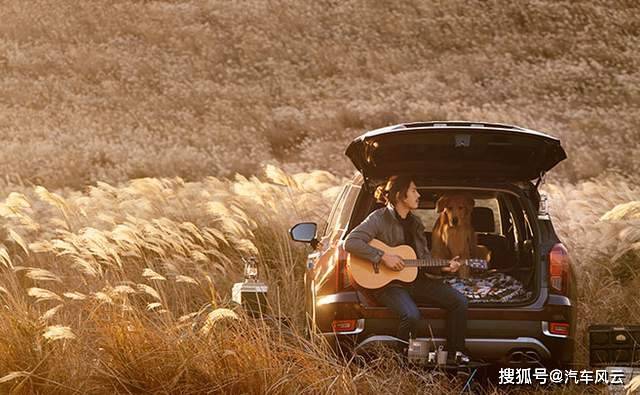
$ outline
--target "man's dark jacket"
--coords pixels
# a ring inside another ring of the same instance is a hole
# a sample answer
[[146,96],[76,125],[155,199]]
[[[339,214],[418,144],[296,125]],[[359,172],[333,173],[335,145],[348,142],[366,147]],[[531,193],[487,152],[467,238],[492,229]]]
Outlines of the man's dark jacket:
[[[375,264],[379,264],[384,252],[367,244],[374,238],[379,240],[392,247],[405,244],[405,240],[403,228],[396,216],[396,212],[392,206],[388,205],[374,211],[360,224],[352,230],[345,240],[344,246],[345,250],[371,262]],[[412,220],[412,224],[416,255],[418,259],[423,259],[431,257],[431,253],[428,249],[427,241],[425,235],[425,228],[420,219],[410,212],[408,215]]]

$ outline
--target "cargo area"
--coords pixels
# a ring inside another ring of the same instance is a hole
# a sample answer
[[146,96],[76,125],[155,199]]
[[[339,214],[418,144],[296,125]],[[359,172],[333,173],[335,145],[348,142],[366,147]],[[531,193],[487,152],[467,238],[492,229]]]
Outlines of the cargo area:
[[[472,271],[469,277],[464,279],[457,276],[445,275],[439,277],[468,298],[469,304],[478,307],[507,304],[512,305],[526,304],[536,298],[539,290],[538,279],[536,241],[537,202],[533,203],[523,195],[521,190],[513,186],[506,186],[502,188],[462,187],[436,187],[418,186],[421,197],[420,207],[412,212],[423,222],[430,251],[432,250],[432,229],[439,215],[435,209],[437,199],[444,194],[467,193],[472,195],[474,200],[471,222],[477,236],[478,245],[486,247],[490,252],[491,256],[488,262],[488,270]],[[374,298],[365,296],[364,304],[370,307],[379,307]],[[382,206],[371,199],[367,213],[359,214],[366,216],[370,212]],[[371,291],[360,289],[361,293],[371,295]],[[366,205],[366,198],[359,202],[359,206]]]

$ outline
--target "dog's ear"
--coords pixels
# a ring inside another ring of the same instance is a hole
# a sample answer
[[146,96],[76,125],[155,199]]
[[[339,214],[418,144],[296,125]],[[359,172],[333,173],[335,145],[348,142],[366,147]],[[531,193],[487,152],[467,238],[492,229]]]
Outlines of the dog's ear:
[[436,205],[436,211],[437,213],[441,213],[444,209],[447,203],[447,197],[448,196],[444,195],[437,200]]

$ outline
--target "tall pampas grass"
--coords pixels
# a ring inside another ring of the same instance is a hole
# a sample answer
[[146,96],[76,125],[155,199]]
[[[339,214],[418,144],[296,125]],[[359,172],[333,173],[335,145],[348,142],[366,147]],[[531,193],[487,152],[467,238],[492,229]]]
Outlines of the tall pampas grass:
[[583,181],[573,184],[548,184],[543,187],[550,196],[550,209],[554,225],[561,239],[567,246],[578,276],[577,280],[579,285],[578,326],[577,361],[584,364],[588,363],[588,337],[584,335],[589,325],[602,323],[623,324],[632,324],[640,322],[639,307],[639,294],[640,278],[636,275],[640,270],[640,253],[639,249],[640,235],[637,231],[640,223],[636,217],[637,211],[637,201],[640,196],[640,189],[636,184],[621,176],[612,176],[604,179]]
[[[394,392],[398,387],[415,392],[445,392],[459,390],[461,383],[418,372],[389,354],[363,365],[356,359],[344,361],[330,353],[323,339],[305,336],[302,278],[307,248],[290,241],[287,230],[293,223],[305,220],[323,221],[344,180],[321,171],[295,175],[273,167],[266,167],[264,178],[236,176],[232,181],[210,177],[197,183],[176,179],[139,180],[121,185],[98,184],[84,192],[44,192],[41,188],[25,189],[1,202],[5,241],[0,270],[0,355],[0,390],[43,392],[198,392],[204,387],[222,392],[260,393],[265,392]],[[634,274],[637,266],[637,187],[618,177],[597,183],[545,184],[555,228],[569,249],[580,280],[578,362],[586,363],[586,325],[598,322],[621,322],[636,319],[638,280]],[[271,289],[265,310],[274,320],[256,321],[230,303],[230,285],[242,279],[242,257],[256,256],[261,276]]]
[[[343,181],[323,174],[319,182],[294,183],[292,174],[286,185],[241,177],[224,182],[212,178],[200,183],[185,183],[178,180],[144,180],[116,188],[100,183],[101,194],[92,189],[86,194],[51,194],[38,187],[27,193],[21,209],[36,208],[30,215],[39,219],[38,227],[29,227],[12,211],[5,214],[5,229],[25,234],[23,238],[9,237],[17,248],[7,249],[8,261],[19,261],[22,266],[8,266],[2,273],[2,302],[11,308],[0,311],[0,371],[7,372],[0,380],[3,389],[35,391],[122,392],[146,390],[190,392],[202,387],[225,392],[313,392],[324,391],[351,392],[358,386],[374,391],[381,379],[376,373],[359,373],[354,365],[343,366],[318,342],[308,344],[295,317],[300,315],[302,248],[290,244],[286,231],[292,220],[323,218],[333,197],[326,190]],[[258,255],[261,273],[273,290],[269,306],[279,306],[278,313],[291,317],[290,324],[257,322],[227,307],[231,282],[242,279],[241,256]],[[148,199],[150,203],[141,205],[140,213],[125,199]],[[32,354],[19,353],[20,344],[37,345]],[[423,380],[410,379],[416,389]],[[64,369],[73,369],[74,374],[63,375]],[[82,207],[83,214],[75,213],[73,207]],[[193,195],[206,198],[192,201]],[[56,362],[42,362],[55,357]]]

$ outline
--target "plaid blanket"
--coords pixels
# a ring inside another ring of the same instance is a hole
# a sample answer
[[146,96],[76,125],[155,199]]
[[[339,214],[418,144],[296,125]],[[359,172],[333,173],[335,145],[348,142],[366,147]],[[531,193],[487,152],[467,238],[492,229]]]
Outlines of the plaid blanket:
[[472,277],[468,279],[461,279],[456,277],[444,279],[444,282],[448,284],[466,296],[471,303],[484,303],[515,302],[527,300],[532,296],[532,291],[525,290],[524,285],[513,277],[503,273],[489,273],[485,275]]

